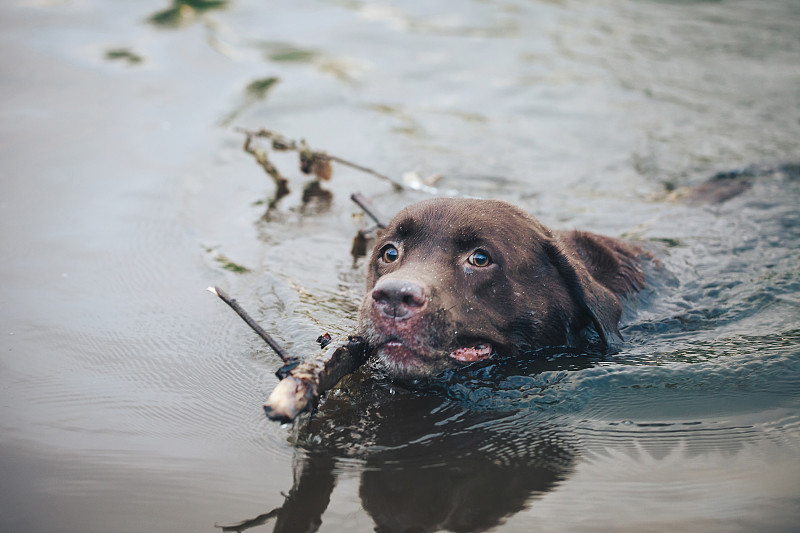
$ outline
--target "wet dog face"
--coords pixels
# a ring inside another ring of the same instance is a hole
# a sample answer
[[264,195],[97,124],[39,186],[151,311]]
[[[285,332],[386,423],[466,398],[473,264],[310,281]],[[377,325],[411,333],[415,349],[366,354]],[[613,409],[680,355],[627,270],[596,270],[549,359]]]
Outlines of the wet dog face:
[[616,325],[621,311],[618,298],[606,288],[596,283],[578,257],[578,251],[569,247],[535,219],[508,203],[488,200],[454,199],[434,199],[415,204],[398,213],[380,237],[368,263],[367,293],[359,312],[359,329],[387,371],[396,376],[417,377],[433,375],[447,368],[485,359],[495,354],[514,355],[529,348],[580,344],[580,332],[592,324],[602,339],[618,334]]

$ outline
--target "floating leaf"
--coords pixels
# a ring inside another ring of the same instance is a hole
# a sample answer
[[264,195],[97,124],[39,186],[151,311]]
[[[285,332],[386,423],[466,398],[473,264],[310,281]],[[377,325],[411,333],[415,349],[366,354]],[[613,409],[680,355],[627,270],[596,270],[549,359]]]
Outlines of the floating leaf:
[[140,63],[144,60],[142,57],[136,54],[125,48],[120,48],[118,49],[113,49],[106,51],[105,58],[108,60],[122,60],[126,61],[131,65]]
[[218,254],[215,258],[216,261],[221,264],[224,269],[238,274],[249,273],[250,269],[241,265],[237,264],[230,260],[222,254]]
[[259,99],[264,99],[267,95],[270,89],[279,82],[279,78],[274,77],[265,78],[256,80],[247,85],[245,92],[249,97]]
[[156,13],[149,17],[148,21],[152,24],[164,28],[178,28],[185,25],[194,20],[195,16],[211,10],[227,8],[228,0],[173,0],[171,7]]
[[319,53],[311,50],[294,47],[288,45],[266,55],[270,61],[281,62],[309,63],[315,60],[319,55]]
[[319,180],[329,181],[332,174],[331,159],[326,155],[318,153],[315,153],[312,162],[312,172]]

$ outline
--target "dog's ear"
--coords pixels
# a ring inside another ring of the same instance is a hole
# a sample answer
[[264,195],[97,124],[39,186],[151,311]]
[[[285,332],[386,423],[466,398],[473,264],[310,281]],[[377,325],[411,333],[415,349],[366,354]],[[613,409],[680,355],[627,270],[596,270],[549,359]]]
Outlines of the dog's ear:
[[579,257],[553,239],[544,242],[544,248],[549,260],[555,267],[564,281],[574,302],[588,314],[599,337],[608,351],[616,351],[623,342],[618,326],[622,311],[622,306],[618,298],[608,289],[593,278]]

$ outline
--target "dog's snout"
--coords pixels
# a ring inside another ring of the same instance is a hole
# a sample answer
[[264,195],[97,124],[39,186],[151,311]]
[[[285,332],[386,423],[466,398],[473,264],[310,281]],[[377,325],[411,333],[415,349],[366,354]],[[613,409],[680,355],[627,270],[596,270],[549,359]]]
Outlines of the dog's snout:
[[410,281],[389,279],[380,281],[372,290],[373,306],[385,316],[398,320],[408,319],[424,310],[428,301],[426,290],[422,285]]

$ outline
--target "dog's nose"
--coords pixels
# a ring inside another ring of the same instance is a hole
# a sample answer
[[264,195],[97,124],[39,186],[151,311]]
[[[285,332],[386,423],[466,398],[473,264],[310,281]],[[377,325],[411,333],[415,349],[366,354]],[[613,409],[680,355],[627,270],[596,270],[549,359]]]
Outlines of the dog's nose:
[[420,284],[408,281],[392,279],[378,281],[372,292],[373,306],[385,316],[397,320],[403,320],[413,317],[425,309],[428,301],[425,288]]

